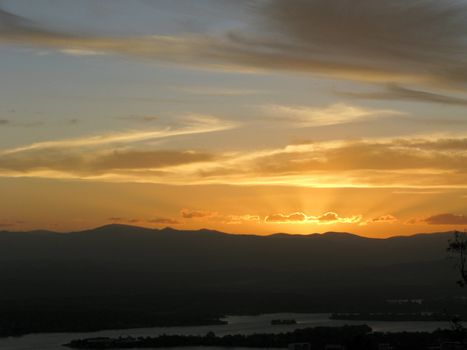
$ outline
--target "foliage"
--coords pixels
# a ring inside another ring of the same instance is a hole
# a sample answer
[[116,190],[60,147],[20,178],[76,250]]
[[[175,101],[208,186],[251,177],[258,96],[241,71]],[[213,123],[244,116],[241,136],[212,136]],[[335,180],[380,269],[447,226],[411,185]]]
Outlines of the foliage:
[[462,287],[467,284],[467,273],[466,269],[467,255],[467,234],[464,232],[454,231],[454,238],[449,241],[448,251],[455,255],[457,259],[456,263],[456,267],[459,272],[460,278],[457,283]]

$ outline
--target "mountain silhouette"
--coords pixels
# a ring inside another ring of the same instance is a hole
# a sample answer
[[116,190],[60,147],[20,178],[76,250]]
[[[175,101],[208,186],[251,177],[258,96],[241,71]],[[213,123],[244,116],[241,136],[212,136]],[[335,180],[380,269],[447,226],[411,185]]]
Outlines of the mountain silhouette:
[[[343,232],[303,235],[275,234],[267,236],[228,234],[207,229],[182,231],[171,228],[155,229],[113,224],[83,231],[66,233],[43,231],[19,232],[0,231],[0,274],[2,281],[0,292],[0,336],[33,332],[80,330],[135,327],[154,325],[177,325],[218,322],[220,315],[274,312],[345,312],[442,311],[446,306],[445,298],[458,295],[454,262],[447,259],[446,248],[452,232],[426,234],[383,239],[367,238]],[[388,299],[406,299],[423,298],[430,303],[401,306],[389,303]]]
[[171,228],[155,229],[113,224],[79,232],[57,233],[44,231],[22,232],[0,232],[0,272],[8,281],[1,295],[15,296],[32,293],[26,286],[35,281],[35,295],[49,295],[58,293],[81,294],[93,294],[109,291],[108,286],[115,292],[167,290],[187,288],[192,289],[211,289],[227,288],[244,290],[311,291],[324,288],[337,289],[361,286],[384,288],[421,289],[427,288],[446,289],[455,279],[452,263],[447,260],[446,247],[452,232],[436,233],[383,239],[367,238],[348,233],[332,232],[321,234],[299,235],[277,234],[268,236],[228,234],[207,229],[188,231],[182,231]]

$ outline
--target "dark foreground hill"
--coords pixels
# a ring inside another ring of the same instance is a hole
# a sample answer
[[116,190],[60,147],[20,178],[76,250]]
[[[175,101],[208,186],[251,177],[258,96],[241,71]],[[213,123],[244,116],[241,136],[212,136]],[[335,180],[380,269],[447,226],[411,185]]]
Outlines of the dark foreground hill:
[[4,282],[1,292],[2,296],[30,296],[115,294],[181,290],[185,289],[268,292],[338,291],[345,287],[396,289],[400,291],[423,288],[448,289],[455,286],[456,277],[452,262],[447,259],[446,247],[453,233],[422,234],[409,237],[397,237],[386,239],[371,239],[345,233],[333,233],[302,235],[275,234],[270,236],[234,235],[207,230],[191,231],[179,231],[168,228],[159,230],[120,225],[109,225],[92,230],[65,234],[45,232],[16,233],[0,232],[0,272]]
[[[385,239],[369,239],[346,233],[333,233],[302,235],[275,234],[270,236],[234,235],[207,230],[191,231],[179,231],[169,228],[158,230],[120,225],[109,225],[91,230],[64,234],[41,231],[20,233],[0,232],[0,275],[2,280],[0,292],[0,312],[13,318],[31,310],[44,317],[68,319],[73,312],[76,320],[84,313],[96,323],[95,328],[102,328],[93,316],[97,311],[102,319],[119,320],[122,326],[155,323],[180,323],[180,314],[200,314],[203,322],[225,313],[249,313],[271,311],[306,311],[347,312],[400,307],[384,301],[388,299],[431,299],[459,294],[455,282],[457,278],[452,261],[447,259],[446,247],[453,233],[437,233]],[[57,320],[56,329],[63,327],[64,323]],[[186,322],[196,322],[197,317]]]

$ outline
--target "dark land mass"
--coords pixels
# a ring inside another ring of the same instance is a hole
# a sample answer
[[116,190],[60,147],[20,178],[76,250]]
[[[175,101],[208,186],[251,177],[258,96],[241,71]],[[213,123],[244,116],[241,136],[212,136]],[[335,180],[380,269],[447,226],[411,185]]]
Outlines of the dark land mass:
[[[299,235],[278,234],[269,236],[235,235],[208,230],[180,231],[169,228],[159,230],[119,225],[109,225],[95,229],[64,234],[44,231],[26,232],[0,232],[0,335],[56,331],[82,331],[102,329],[218,323],[225,314],[254,314],[274,312],[325,312],[348,313],[377,312],[418,313],[422,312],[457,313],[466,309],[466,301],[459,296],[463,291],[456,286],[457,277],[453,261],[447,259],[446,247],[451,236],[450,232],[381,239],[363,238],[352,234],[331,232],[323,234]],[[422,299],[421,303],[398,301],[406,299]]]
[[[363,325],[361,326],[323,327],[300,329],[287,333],[271,334],[233,335],[217,336],[211,332],[203,336],[177,335],[163,335],[155,337],[146,337],[94,338],[74,340],[64,346],[80,349],[107,349],[140,348],[164,348],[190,346],[241,347],[262,348],[287,348],[288,344],[295,343],[310,343],[310,349],[322,349],[331,344],[344,346],[349,350],[372,350],[382,348],[390,348],[396,350],[419,350],[437,346],[444,343],[458,344],[456,349],[467,349],[460,345],[463,341],[463,333],[447,330],[441,330],[430,333],[426,332],[402,333],[388,333],[372,332],[370,327]],[[379,347],[384,344],[390,347]]]
[[374,313],[370,312],[361,312],[359,313],[333,313],[330,317],[330,319],[341,320],[354,320],[369,321],[369,320],[380,321],[445,321],[449,322],[453,320],[454,317],[459,317],[459,314],[435,313],[424,313],[418,312],[414,313],[390,312],[378,312]]

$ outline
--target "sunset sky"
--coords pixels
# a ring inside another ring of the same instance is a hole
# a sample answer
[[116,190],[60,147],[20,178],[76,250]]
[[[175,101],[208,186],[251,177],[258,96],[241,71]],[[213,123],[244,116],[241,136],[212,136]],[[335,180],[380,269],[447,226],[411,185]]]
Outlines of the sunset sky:
[[0,230],[49,229],[59,231],[79,230],[114,223],[160,228],[168,226],[179,229],[211,228],[227,232],[265,234],[278,232],[301,233],[347,231],[373,238],[467,228],[467,1],[453,0],[250,0],[2,0],[0,10]]

